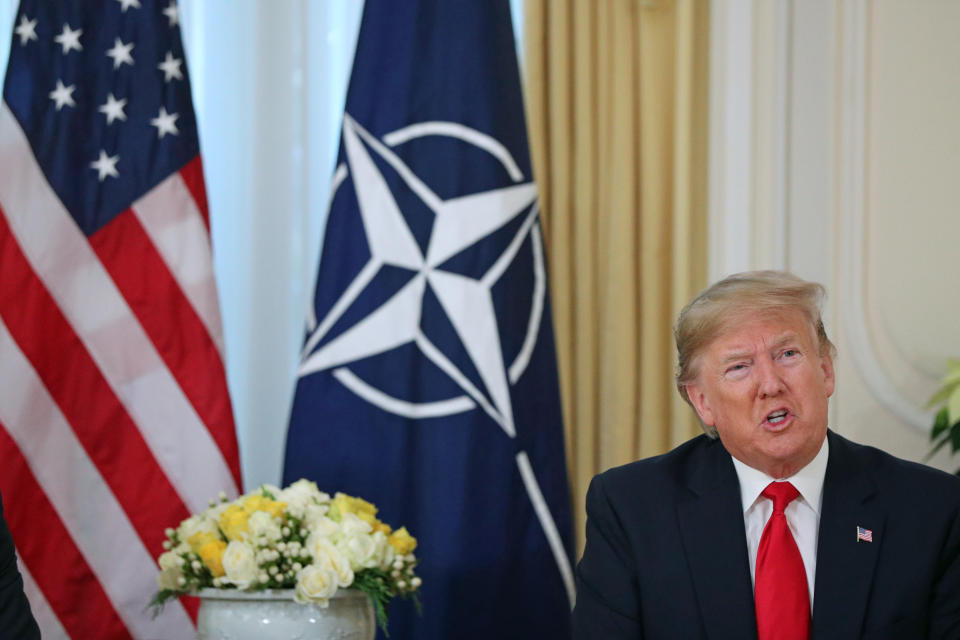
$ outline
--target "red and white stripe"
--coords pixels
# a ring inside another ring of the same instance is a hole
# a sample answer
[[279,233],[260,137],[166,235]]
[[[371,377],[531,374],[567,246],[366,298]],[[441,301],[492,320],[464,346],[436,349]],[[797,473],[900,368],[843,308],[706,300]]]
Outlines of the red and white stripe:
[[171,602],[154,621],[144,609],[154,590],[163,529],[200,510],[221,490],[235,496],[241,486],[238,450],[224,372],[222,338],[211,259],[207,213],[199,158],[162,182],[89,239],[79,229],[45,179],[15,118],[5,103],[0,108],[0,321],[0,482],[6,515],[25,569],[26,584],[43,625],[55,618],[58,628],[44,628],[45,636],[182,638],[192,635],[191,622],[182,605]]

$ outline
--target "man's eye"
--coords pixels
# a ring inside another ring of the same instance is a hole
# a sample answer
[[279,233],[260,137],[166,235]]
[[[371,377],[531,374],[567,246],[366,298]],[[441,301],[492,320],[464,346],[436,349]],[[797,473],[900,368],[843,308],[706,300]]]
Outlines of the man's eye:
[[787,349],[781,354],[785,357],[791,357],[795,356],[799,354],[799,351],[796,349]]

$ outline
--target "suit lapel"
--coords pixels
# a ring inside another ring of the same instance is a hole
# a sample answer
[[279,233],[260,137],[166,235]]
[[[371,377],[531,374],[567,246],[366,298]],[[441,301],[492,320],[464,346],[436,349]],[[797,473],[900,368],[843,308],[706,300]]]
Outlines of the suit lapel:
[[[818,546],[813,619],[813,637],[858,637],[864,617],[877,558],[883,539],[885,516],[877,501],[870,499],[876,494],[876,487],[868,471],[860,467],[847,441],[831,432],[829,436],[829,457],[824,483]],[[857,526],[871,530],[873,542],[858,542]]]
[[681,533],[706,633],[710,638],[756,638],[756,627],[742,507],[736,473],[730,457],[718,441],[707,445],[703,453],[705,460],[690,461],[688,482],[689,496],[677,506]]

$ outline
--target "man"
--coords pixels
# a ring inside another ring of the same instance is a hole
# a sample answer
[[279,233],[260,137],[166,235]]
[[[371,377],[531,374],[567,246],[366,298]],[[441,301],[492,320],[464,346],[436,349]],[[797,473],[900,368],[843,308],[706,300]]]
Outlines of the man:
[[833,348],[819,315],[823,288],[783,272],[753,272],[731,276],[706,289],[681,312],[675,331],[679,359],[677,386],[682,396],[693,406],[707,433],[664,455],[612,469],[593,478],[587,497],[586,548],[577,569],[577,600],[574,615],[574,637],[610,640],[646,638],[960,638],[960,479],[849,441],[827,430],[828,400],[834,391]]
[[0,502],[0,639],[23,640],[40,639],[40,633],[23,590],[23,582],[18,570],[13,540],[3,517],[2,499]]

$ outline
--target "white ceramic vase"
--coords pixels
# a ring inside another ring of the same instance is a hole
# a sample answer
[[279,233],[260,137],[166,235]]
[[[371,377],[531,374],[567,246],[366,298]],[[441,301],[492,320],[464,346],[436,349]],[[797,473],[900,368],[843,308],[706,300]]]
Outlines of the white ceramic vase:
[[328,608],[322,608],[314,604],[302,604],[293,600],[294,590],[271,590],[248,592],[212,588],[202,590],[197,594],[201,599],[198,620],[197,639],[203,640],[374,640],[376,628],[373,606],[366,594],[355,589],[341,589],[330,599]]

